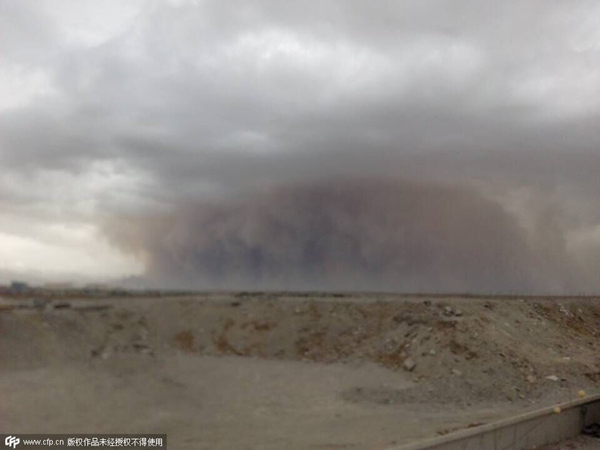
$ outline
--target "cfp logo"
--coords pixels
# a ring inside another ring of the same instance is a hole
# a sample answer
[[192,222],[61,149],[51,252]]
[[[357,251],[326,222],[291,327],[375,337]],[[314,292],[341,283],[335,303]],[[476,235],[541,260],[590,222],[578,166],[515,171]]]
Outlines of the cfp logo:
[[5,445],[8,447],[16,448],[19,443],[20,443],[20,439],[16,437],[12,436],[7,436],[5,439]]

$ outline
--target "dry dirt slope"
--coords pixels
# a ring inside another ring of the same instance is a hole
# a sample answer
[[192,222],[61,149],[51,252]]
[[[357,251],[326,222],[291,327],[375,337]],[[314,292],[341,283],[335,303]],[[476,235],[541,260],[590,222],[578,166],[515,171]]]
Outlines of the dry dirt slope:
[[[7,431],[61,431],[70,426],[81,432],[84,417],[90,430],[169,431],[179,448],[305,448],[379,448],[482,423],[522,409],[570,399],[580,389],[595,392],[600,375],[600,341],[597,330],[600,302],[591,298],[477,298],[371,295],[261,294],[242,293],[163,298],[76,299],[58,309],[56,300],[41,308],[17,307],[33,305],[33,299],[4,300],[0,316],[0,390],[11,393],[0,406],[0,426]],[[45,410],[59,401],[61,413]]]

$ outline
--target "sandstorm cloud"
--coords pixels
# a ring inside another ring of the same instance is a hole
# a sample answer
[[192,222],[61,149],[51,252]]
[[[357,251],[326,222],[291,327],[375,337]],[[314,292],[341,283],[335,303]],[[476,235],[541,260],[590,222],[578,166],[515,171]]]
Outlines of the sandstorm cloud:
[[[536,222],[532,237],[499,202],[488,199],[472,188],[450,186],[435,183],[411,182],[370,179],[345,179],[301,185],[284,185],[237,198],[209,203],[188,203],[179,205],[171,214],[143,219],[117,220],[107,228],[117,243],[145,260],[147,271],[144,279],[149,285],[180,289],[248,289],[341,290],[419,292],[548,293],[571,292],[584,286],[575,282],[580,275],[570,264],[562,231],[553,228],[549,217],[543,217],[548,223]],[[580,277],[579,283],[590,283]]]
[[132,276],[137,284],[172,288],[333,289],[564,293],[597,292],[596,270],[600,267],[600,211],[596,199],[599,188],[600,36],[597,30],[600,8],[589,1],[492,4],[469,1],[378,2],[327,0],[323,2],[135,0],[130,2],[60,1],[0,2],[0,269],[25,274],[57,269],[64,278],[83,270],[89,279],[100,273],[117,281]]

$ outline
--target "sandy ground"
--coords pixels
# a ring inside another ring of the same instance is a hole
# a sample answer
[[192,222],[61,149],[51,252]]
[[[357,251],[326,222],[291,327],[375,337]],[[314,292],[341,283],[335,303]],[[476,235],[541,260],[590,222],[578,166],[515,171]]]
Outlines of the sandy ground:
[[600,439],[592,437],[586,436],[579,436],[579,437],[572,439],[568,441],[543,447],[544,448],[539,450],[600,450]]
[[[3,299],[0,303],[0,432],[30,433],[168,433],[171,449],[381,449],[447,433],[573,398],[579,389],[597,393],[600,376],[599,340],[595,332],[600,306],[595,299],[490,299],[439,297],[410,297],[363,295],[217,294],[208,296],[53,300],[43,307],[34,307],[34,299]],[[596,440],[560,444],[568,448],[592,449]]]

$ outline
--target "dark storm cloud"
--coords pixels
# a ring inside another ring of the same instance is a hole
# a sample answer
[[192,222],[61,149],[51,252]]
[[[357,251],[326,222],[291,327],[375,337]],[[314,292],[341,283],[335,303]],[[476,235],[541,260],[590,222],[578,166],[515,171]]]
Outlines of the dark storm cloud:
[[[210,259],[218,252],[222,272],[231,267],[230,285],[277,285],[343,287],[344,270],[371,287],[434,289],[564,291],[594,288],[582,274],[592,273],[600,236],[595,232],[600,216],[596,204],[600,107],[600,36],[595,25],[600,9],[592,2],[536,2],[499,4],[468,1],[378,2],[328,0],[320,2],[238,1],[116,2],[2,2],[1,77],[18,88],[11,104],[0,109],[0,152],[2,200],[26,212],[28,205],[60,205],[74,215],[84,208],[99,225],[116,214],[106,232],[125,248],[132,247],[147,258],[149,277],[165,283],[192,283],[196,278],[226,288],[228,279],[211,273]],[[317,235],[322,246],[314,267],[333,264],[338,270],[320,280],[306,272],[310,264],[300,257],[280,262],[280,245],[261,238],[239,250],[240,232],[231,223],[250,221],[268,237],[278,214],[285,223],[291,221],[288,203],[312,218],[321,210],[327,227],[312,219],[287,228],[299,236],[294,252],[306,252]],[[396,243],[398,226],[415,230],[414,269],[397,269],[410,252],[407,242],[393,246],[396,252],[374,265],[358,256],[365,248],[383,250],[381,239]],[[373,216],[363,227],[354,223],[348,250],[339,243],[342,227],[336,210],[353,201],[360,217]],[[476,257],[478,229],[494,249]],[[391,209],[405,212],[380,230],[377,225]],[[406,203],[412,194],[424,212],[412,217]],[[386,198],[372,211],[364,198],[382,196]],[[273,212],[257,199],[267,188]],[[336,266],[345,250],[358,260]],[[374,180],[420,180],[391,186]],[[489,224],[474,213],[481,207],[490,214]],[[429,219],[438,206],[440,230]],[[220,227],[230,230],[219,240],[211,241]],[[454,226],[456,204],[464,225]],[[246,253],[266,255],[261,265]],[[434,270],[425,270],[427,258],[437,261]],[[397,272],[406,276],[404,285],[393,280]],[[297,264],[300,275],[289,278]],[[323,202],[305,200],[323,195]],[[159,225],[149,224],[147,217],[154,217]],[[132,223],[138,234],[129,235]]]

